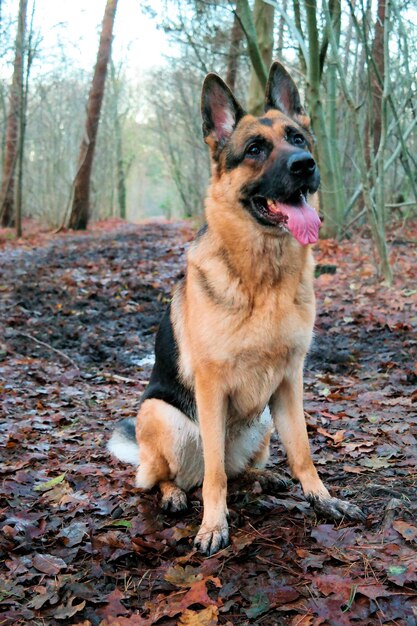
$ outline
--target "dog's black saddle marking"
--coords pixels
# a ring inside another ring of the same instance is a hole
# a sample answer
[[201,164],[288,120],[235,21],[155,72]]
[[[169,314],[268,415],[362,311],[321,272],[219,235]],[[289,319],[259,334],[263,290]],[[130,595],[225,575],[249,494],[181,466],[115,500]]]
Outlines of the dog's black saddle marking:
[[194,391],[185,386],[179,376],[179,355],[178,346],[174,334],[170,314],[171,310],[171,306],[169,305],[162,319],[156,336],[155,349],[155,363],[151,375],[149,384],[142,397],[142,402],[148,399],[159,399],[164,401],[178,409],[193,421],[197,421],[197,411]]

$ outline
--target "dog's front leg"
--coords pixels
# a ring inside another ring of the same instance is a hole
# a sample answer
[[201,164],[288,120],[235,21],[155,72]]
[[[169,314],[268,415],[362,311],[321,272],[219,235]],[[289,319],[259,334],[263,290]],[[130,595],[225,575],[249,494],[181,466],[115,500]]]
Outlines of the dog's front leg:
[[222,382],[216,368],[207,366],[203,371],[197,371],[195,378],[195,388],[199,422],[203,446],[204,460],[203,501],[204,508],[203,521],[195,540],[195,546],[203,553],[211,555],[227,545],[229,537],[227,518],[227,505],[226,501],[227,489],[227,479],[225,471],[225,437],[227,398],[222,388]]
[[335,520],[345,518],[364,520],[365,516],[358,507],[350,503],[331,496],[321,480],[313,463],[311,456],[303,407],[303,381],[302,364],[291,372],[291,377],[286,377],[271,398],[270,407],[276,429],[285,448],[292,473],[295,478],[300,481],[305,495],[317,513]]

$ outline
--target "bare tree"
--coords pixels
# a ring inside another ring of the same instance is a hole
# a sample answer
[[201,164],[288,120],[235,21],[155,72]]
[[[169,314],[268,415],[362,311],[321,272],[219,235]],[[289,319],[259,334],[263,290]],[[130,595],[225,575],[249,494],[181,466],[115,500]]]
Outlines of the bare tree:
[[258,40],[253,14],[249,4],[248,0],[237,0],[236,9],[236,14],[239,20],[247,42],[247,50],[253,70],[257,77],[262,88],[265,89],[268,77],[268,69],[263,59]]
[[227,61],[226,82],[233,91],[236,85],[236,81],[238,69],[238,61],[240,44],[243,38],[243,32],[235,10],[230,37],[230,44]]
[[69,221],[69,227],[79,231],[87,228],[90,215],[90,183],[98,128],[108,66],[110,56],[114,22],[118,0],[107,0],[102,26],[96,65],[87,105],[87,116],[84,134],[81,144],[79,156],[78,167],[73,186],[73,196],[71,213]]
[[19,124],[23,93],[23,73],[24,45],[26,25],[27,0],[20,0],[19,6],[18,23],[15,50],[15,54],[13,76],[9,99],[9,110],[7,119],[5,156],[3,166],[3,173],[0,204],[1,224],[6,227],[13,226],[14,222],[15,173],[18,154]]
[[26,66],[23,79],[24,61],[24,57],[22,57],[22,75],[21,88],[19,102],[19,128],[17,158],[17,179],[15,199],[15,211],[16,233],[17,237],[22,237],[22,192],[23,188],[24,162],[25,141],[27,121],[27,111],[29,84],[29,78],[34,55],[35,54],[34,33],[33,25],[35,12],[35,0],[33,0],[27,47]]
[[[317,138],[317,154],[322,182],[320,194],[322,211],[325,217],[324,230],[326,236],[339,236],[343,215],[345,200],[340,173],[335,163],[335,151],[332,142],[331,133],[323,104],[323,91],[322,82],[323,72],[328,46],[328,27],[320,40],[320,30],[318,20],[318,12],[316,0],[305,0],[308,41],[308,56],[306,60],[308,89],[307,94],[308,107],[311,115],[313,128]],[[326,0],[323,4],[331,14]],[[338,5],[338,1],[332,2],[332,6]],[[334,29],[334,20],[332,24]]]
[[[379,180],[377,189],[372,191],[372,178],[366,164],[365,149],[362,139],[360,114],[359,109],[351,94],[339,55],[337,38],[334,30],[329,11],[326,14],[328,31],[336,65],[338,70],[341,88],[352,115],[353,128],[356,140],[358,162],[362,183],[362,193],[366,210],[368,214],[374,240],[379,256],[381,273],[388,284],[392,284],[392,271],[390,265],[385,230],[385,189],[384,166],[384,151],[387,129],[386,106],[389,93],[389,84],[386,79],[383,85],[381,127],[380,137],[382,150],[378,150],[377,158],[371,163],[374,170],[379,169]],[[388,29],[386,29],[383,36],[384,56],[384,64],[389,60],[388,49]],[[388,73],[384,71],[386,78]]]
[[[274,18],[275,10],[273,5],[264,2],[264,0],[255,0],[253,12],[253,18],[255,26],[258,46],[264,63],[267,68],[271,65],[274,40]],[[248,104],[248,108],[249,112],[255,115],[262,115],[264,104],[265,85],[261,83],[254,69],[252,68],[249,87]]]
[[[371,102],[368,112],[365,128],[365,149],[366,163],[369,170],[371,166],[371,143],[372,145],[372,152],[376,154],[380,145],[382,121],[381,114],[381,103],[383,88],[381,84],[384,80],[384,71],[385,67],[384,52],[384,37],[386,10],[386,0],[378,0],[375,27],[375,32],[371,52],[376,67],[369,67],[370,87],[369,94]],[[379,81],[376,72],[378,72],[380,79]]]

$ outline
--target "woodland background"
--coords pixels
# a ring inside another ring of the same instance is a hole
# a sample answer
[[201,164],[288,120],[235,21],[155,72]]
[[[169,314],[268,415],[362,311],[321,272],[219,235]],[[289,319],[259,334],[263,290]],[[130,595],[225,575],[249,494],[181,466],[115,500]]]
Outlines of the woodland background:
[[[250,112],[260,113],[268,66],[273,58],[285,62],[303,92],[317,140],[316,151],[321,171],[321,210],[325,219],[323,235],[341,237],[349,235],[355,226],[368,223],[378,252],[381,271],[388,282],[392,279],[386,244],[386,223],[398,218],[406,220],[415,215],[417,194],[416,126],[417,10],[413,1],[381,0],[282,1],[240,0],[234,3],[201,0],[131,3],[131,20],[151,19],[164,36],[166,53],[137,76],[122,29],[119,33],[124,48],[112,59],[111,44],[116,19],[117,0],[95,4],[99,22],[101,11],[106,8],[102,25],[90,38],[101,36],[93,81],[93,69],[68,61],[70,48],[77,47],[77,29],[60,22],[54,25],[54,45],[35,17],[46,8],[34,0],[7,2],[0,3],[0,60],[4,71],[0,86],[0,130],[2,173],[0,208],[3,226],[20,225],[21,215],[36,218],[46,225],[85,228],[89,220],[117,216],[135,221],[146,216],[184,217],[201,216],[209,171],[208,154],[201,137],[199,103],[202,78],[210,70],[224,77]],[[86,121],[87,96],[90,90],[88,113]],[[80,193],[85,207],[80,210]],[[82,219],[73,214],[82,211]]]

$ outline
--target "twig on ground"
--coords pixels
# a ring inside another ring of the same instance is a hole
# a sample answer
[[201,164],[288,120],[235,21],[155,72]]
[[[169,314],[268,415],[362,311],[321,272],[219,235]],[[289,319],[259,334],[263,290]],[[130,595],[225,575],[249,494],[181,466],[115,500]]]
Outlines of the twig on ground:
[[108,379],[113,380],[117,382],[121,382],[134,384],[139,383],[144,383],[145,381],[130,378],[109,372],[99,372],[98,375]]
[[44,342],[29,334],[19,331],[14,334],[25,337],[40,345],[57,354],[70,363],[74,368],[79,369],[78,365],[67,355],[61,351]]

